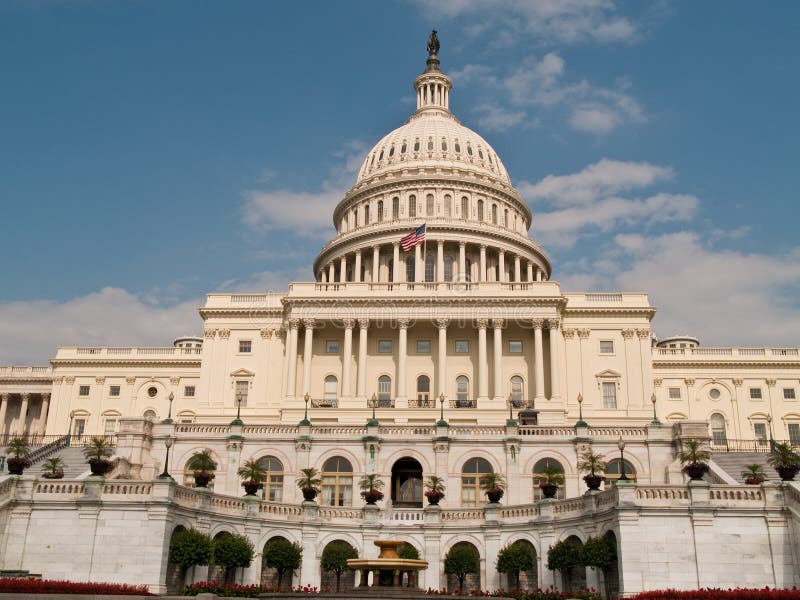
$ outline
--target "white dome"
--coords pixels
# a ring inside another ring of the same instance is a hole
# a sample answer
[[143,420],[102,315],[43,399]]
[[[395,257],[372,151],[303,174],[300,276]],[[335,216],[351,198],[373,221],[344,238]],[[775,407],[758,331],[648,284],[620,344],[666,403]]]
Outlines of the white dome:
[[510,186],[510,180],[506,170],[493,148],[479,135],[459,122],[449,111],[425,109],[417,112],[403,125],[382,138],[367,155],[358,175],[356,186],[373,176],[411,167],[437,167],[467,169],[494,178]]

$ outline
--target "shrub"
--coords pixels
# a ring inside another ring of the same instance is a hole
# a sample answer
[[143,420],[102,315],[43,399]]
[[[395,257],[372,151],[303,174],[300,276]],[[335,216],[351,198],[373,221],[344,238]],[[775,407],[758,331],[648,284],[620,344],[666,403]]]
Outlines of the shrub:
[[554,545],[548,550],[547,559],[547,568],[551,570],[557,570],[568,577],[572,569],[583,564],[583,549],[580,544],[567,540],[562,540]]
[[800,590],[795,588],[789,589],[771,589],[767,587],[759,589],[747,589],[743,588],[731,589],[716,589],[712,588],[686,591],[669,590],[660,590],[644,592],[631,596],[632,599],[641,600],[800,600]]
[[183,596],[196,596],[202,593],[211,593],[221,597],[238,597],[255,598],[259,597],[263,594],[274,594],[286,591],[297,594],[318,594],[320,590],[315,586],[306,585],[286,590],[281,590],[275,587],[269,587],[257,585],[221,584],[214,582],[199,582],[186,587],[183,592]]
[[110,595],[137,595],[152,596],[156,595],[148,592],[146,584],[137,586],[125,584],[77,582],[54,580],[44,580],[13,578],[0,578],[0,593],[27,594],[87,594]]
[[418,560],[420,557],[419,553],[415,547],[411,544],[405,543],[398,550],[398,555],[400,559]]
[[267,567],[276,569],[278,576],[278,587],[280,588],[284,574],[287,572],[291,573],[301,566],[302,558],[302,547],[296,543],[292,543],[287,540],[282,538],[269,541],[265,547],[263,557]]
[[467,575],[479,572],[480,564],[480,559],[477,551],[473,546],[456,544],[447,553],[444,560],[444,570],[447,575],[451,574],[456,576],[459,582],[459,590],[463,592],[464,581]]
[[354,559],[358,557],[357,551],[351,546],[345,542],[332,542],[325,547],[322,554],[320,565],[323,571],[333,572],[336,577],[336,591],[340,592],[340,578],[343,573],[350,568],[347,563],[347,559]]
[[193,529],[181,531],[174,535],[170,543],[169,556],[169,561],[180,565],[185,568],[192,567],[196,565],[208,565],[211,558],[213,549],[213,542],[209,536]]
[[244,536],[237,534],[230,534],[217,538],[213,543],[213,559],[215,563],[228,569],[249,567],[252,561],[254,554],[254,549],[252,543]]
[[519,575],[520,571],[527,571],[533,568],[534,563],[532,551],[527,545],[516,543],[503,547],[498,554],[497,563],[497,571],[501,573],[508,573],[513,576],[515,589],[519,589]]

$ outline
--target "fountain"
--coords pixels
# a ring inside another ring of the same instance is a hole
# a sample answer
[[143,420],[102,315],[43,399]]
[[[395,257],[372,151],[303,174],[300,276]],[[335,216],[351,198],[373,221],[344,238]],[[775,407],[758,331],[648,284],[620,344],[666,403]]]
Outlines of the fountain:
[[[416,559],[403,559],[398,556],[398,549],[406,542],[395,540],[377,540],[373,543],[380,548],[379,557],[372,559],[350,559],[346,562],[350,568],[361,572],[361,578],[360,585],[353,591],[370,591],[377,587],[384,591],[392,590],[403,591],[410,591],[409,588],[418,589],[417,576],[418,571],[428,568],[428,561]],[[369,587],[368,580],[368,573],[373,571],[373,584]]]

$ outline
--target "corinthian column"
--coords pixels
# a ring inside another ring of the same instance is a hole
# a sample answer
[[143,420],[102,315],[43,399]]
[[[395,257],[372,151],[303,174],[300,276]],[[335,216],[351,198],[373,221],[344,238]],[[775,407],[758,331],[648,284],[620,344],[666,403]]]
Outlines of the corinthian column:
[[313,319],[303,319],[304,331],[304,359],[303,368],[302,393],[304,396],[310,392],[311,365],[311,361],[313,346],[313,332],[315,323]]
[[287,336],[286,349],[287,371],[286,396],[290,398],[295,397],[296,393],[297,363],[297,351],[299,319],[291,319],[289,322],[289,331]]
[[366,398],[366,372],[367,344],[368,340],[367,335],[369,323],[369,319],[359,319],[359,346],[357,372],[357,397],[360,399]]
[[494,373],[494,387],[493,391],[495,400],[502,400],[503,396],[502,379],[502,329],[505,322],[501,319],[493,319],[492,323],[494,331],[493,339],[494,345],[493,365]]
[[[50,395],[49,393],[45,393],[41,395],[41,404],[39,422],[39,427],[38,431],[39,435],[44,435],[46,431],[46,428],[48,416]],[[0,423],[2,423],[1,419]]]
[[535,402],[542,401],[545,399],[544,390],[544,372],[543,349],[543,339],[542,335],[543,319],[533,319],[534,335],[534,364]]
[[406,366],[407,344],[407,331],[409,323],[409,319],[399,319],[398,324],[399,328],[398,345],[397,389],[397,399],[401,401],[407,399],[406,390]]
[[372,268],[372,283],[379,283],[380,252],[380,246],[376,245],[373,249]]
[[486,330],[488,325],[488,319],[480,319],[477,321],[478,329],[478,400],[488,400],[488,369],[487,346]]
[[548,319],[550,360],[551,380],[551,400],[561,401],[561,392],[560,385],[561,381],[560,370],[560,359],[561,355],[560,348],[560,343],[559,319]]
[[393,283],[397,283],[401,281],[400,274],[400,266],[399,243],[394,241],[393,246],[393,264],[391,276],[391,280]]
[[435,281],[441,282],[445,280],[444,273],[444,240],[439,240],[437,244],[437,253],[436,274]]
[[349,398],[351,394],[351,387],[350,382],[351,376],[352,342],[352,338],[354,323],[354,319],[348,319],[344,321],[345,332],[344,330],[344,340],[342,360],[342,383],[341,394],[343,398]]
[[354,282],[359,283],[361,282],[361,270],[362,254],[361,250],[357,250],[355,254],[355,261],[353,279]]
[[449,319],[437,319],[436,324],[438,331],[438,372],[436,384],[437,397],[446,394],[447,368],[447,328],[449,323]]
[[5,423],[7,408],[9,402],[10,396],[9,394],[0,394],[0,435],[4,435],[6,431],[6,423]]
[[463,282],[468,280],[466,272],[466,261],[465,250],[466,242],[459,242],[459,274],[458,279]]
[[18,435],[25,435],[27,415],[29,403],[30,393],[22,393],[22,402],[20,410],[20,417],[18,429]]
[[505,254],[503,250],[498,250],[498,282],[506,282],[505,269]]
[[487,279],[486,247],[483,243],[480,247],[480,257],[479,266],[480,270],[479,275],[479,280],[484,283]]

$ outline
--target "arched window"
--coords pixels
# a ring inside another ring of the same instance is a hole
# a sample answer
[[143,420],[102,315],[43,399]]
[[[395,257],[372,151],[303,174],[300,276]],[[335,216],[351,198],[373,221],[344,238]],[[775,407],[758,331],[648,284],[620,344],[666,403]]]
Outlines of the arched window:
[[367,204],[364,207],[364,225],[369,225],[370,221],[370,206],[371,205]]
[[428,151],[433,151],[434,149],[434,145],[433,138],[431,137],[429,137],[427,147]]
[[284,469],[281,461],[272,456],[267,456],[258,460],[258,463],[266,470],[266,474],[263,491],[263,498],[268,501],[273,502],[282,502],[283,496]]
[[352,502],[353,480],[353,469],[349,461],[342,457],[334,457],[327,460],[324,464],[322,470],[322,503],[329,506],[350,506]]
[[504,212],[504,221],[503,223],[506,228],[510,227],[509,226],[509,213],[508,209],[505,209]]
[[426,375],[420,375],[417,379],[417,398],[419,407],[427,407],[430,403],[430,378]]
[[428,194],[426,197],[426,216],[434,216],[434,198],[433,194]]
[[380,407],[390,406],[391,402],[391,394],[392,390],[391,385],[391,377],[387,375],[383,375],[378,378],[378,402]]
[[407,254],[405,258],[406,270],[406,282],[415,282],[416,266],[416,262],[414,254]]
[[461,502],[463,507],[474,507],[481,506],[486,503],[480,489],[480,478],[485,474],[493,472],[491,465],[486,459],[478,457],[466,461],[462,469],[461,492]]
[[153,419],[154,421],[157,417],[157,416],[155,411],[151,409],[144,411],[143,417],[149,419]]
[[325,406],[335,406],[338,395],[338,381],[336,376],[332,375],[325,376],[324,385],[324,392],[323,401]]
[[444,280],[449,282],[453,280],[453,269],[454,261],[453,257],[449,256],[445,256],[444,261]]
[[415,195],[411,195],[408,199],[408,218],[416,218],[416,199]]
[[468,407],[470,402],[470,390],[469,379],[466,375],[461,375],[456,378],[456,407]]
[[497,219],[498,221],[498,212],[497,205],[493,203],[491,210],[491,212],[492,224],[496,225],[498,224]]
[[425,282],[431,282],[435,281],[435,271],[436,257],[433,252],[426,254],[425,261]]
[[469,219],[469,199],[465,196],[461,198],[461,218],[467,220],[465,219]]
[[513,376],[510,381],[510,396],[512,405],[516,408],[521,408],[524,404],[524,382],[522,376]]
[[725,417],[719,413],[715,413],[711,415],[710,422],[713,444],[716,445],[727,445],[726,426]]
[[[533,470],[533,495],[534,501],[538,501],[542,499],[543,495],[539,485],[547,481],[545,476],[548,472],[564,474],[564,469],[560,462],[552,458],[543,458],[535,463]],[[563,482],[558,488],[556,498],[561,499],[565,498],[565,491]]]
[[478,221],[483,223],[484,219],[484,201],[479,199],[477,204],[478,210]]
[[358,218],[358,210],[357,208],[353,210],[352,217],[353,229],[359,228],[358,227],[359,223]]
[[[607,463],[605,474],[605,487],[609,487],[616,480],[620,479],[622,463],[620,459],[616,458]],[[627,478],[632,481],[636,480],[636,471],[632,464],[629,461],[625,460],[624,465],[624,471]]]
[[444,204],[445,216],[447,217],[451,217],[452,215],[452,197],[449,195],[445,195],[444,200]]
[[382,200],[378,202],[377,207],[377,212],[378,222],[382,222],[384,218],[384,205]]
[[399,197],[394,197],[392,200],[392,211],[391,218],[395,220],[399,218]]

